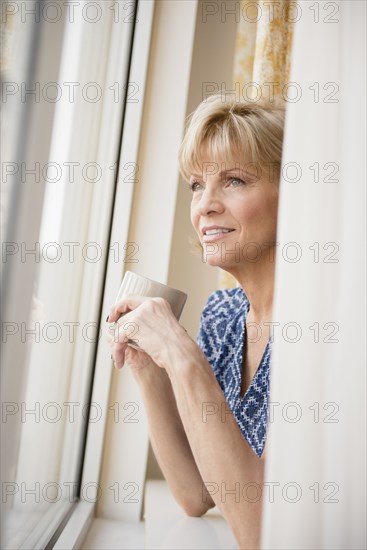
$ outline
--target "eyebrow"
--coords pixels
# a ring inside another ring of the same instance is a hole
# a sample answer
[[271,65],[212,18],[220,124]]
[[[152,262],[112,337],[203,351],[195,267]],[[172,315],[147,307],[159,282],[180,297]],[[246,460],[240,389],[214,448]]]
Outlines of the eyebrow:
[[[245,175],[254,176],[252,177],[257,177],[257,174],[253,174],[252,172],[241,170],[243,169],[236,167],[238,168],[233,168],[226,170],[221,171],[219,172],[219,176],[222,177],[229,173],[234,172],[239,172]],[[200,178],[203,176],[203,172],[200,174],[195,174],[197,173],[191,174],[191,177],[196,177]],[[216,175],[216,173],[211,173],[211,175]]]

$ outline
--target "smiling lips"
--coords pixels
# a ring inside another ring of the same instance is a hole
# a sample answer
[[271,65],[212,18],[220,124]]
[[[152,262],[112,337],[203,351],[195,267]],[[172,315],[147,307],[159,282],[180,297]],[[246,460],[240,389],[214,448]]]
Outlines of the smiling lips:
[[212,242],[214,241],[222,238],[227,234],[234,231],[234,229],[218,226],[206,226],[202,228],[203,242]]

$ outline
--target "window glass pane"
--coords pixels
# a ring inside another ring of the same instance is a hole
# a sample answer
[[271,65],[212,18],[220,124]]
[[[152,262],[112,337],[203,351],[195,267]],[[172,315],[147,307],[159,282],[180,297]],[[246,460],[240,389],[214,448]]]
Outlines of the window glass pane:
[[[3,340],[6,348],[2,376],[2,428],[5,465],[2,469],[2,548],[30,548],[36,546],[50,526],[56,527],[78,496],[85,438],[89,414],[93,422],[98,421],[99,407],[89,411],[89,403],[96,347],[99,340],[100,307],[106,258],[105,249],[113,203],[114,173],[109,167],[117,162],[122,122],[123,101],[114,102],[115,96],[107,90],[114,85],[121,89],[122,83],[107,80],[112,57],[120,68],[128,64],[131,40],[124,40],[125,50],[116,49],[116,15],[107,2],[94,2],[85,10],[85,3],[52,3],[32,2],[9,2],[2,19],[2,84],[8,95],[1,127],[3,149],[2,156],[5,168],[1,198],[3,241],[3,262],[5,250],[4,294],[14,297],[4,305]],[[113,126],[103,116],[113,105],[115,109],[114,131],[106,132],[106,125]],[[26,192],[29,201],[24,216],[21,209]],[[130,35],[132,25],[125,25],[122,30]],[[28,234],[30,239],[17,240],[17,235]],[[118,79],[126,79],[126,71],[121,71]],[[87,497],[93,498],[93,487]],[[96,201],[100,207],[96,216]]]

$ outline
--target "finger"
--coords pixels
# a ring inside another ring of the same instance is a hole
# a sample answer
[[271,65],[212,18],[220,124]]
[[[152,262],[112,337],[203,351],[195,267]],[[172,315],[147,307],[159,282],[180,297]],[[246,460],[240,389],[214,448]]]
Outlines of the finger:
[[127,296],[118,301],[111,309],[108,318],[108,322],[115,322],[121,315],[129,312],[135,309],[140,305],[147,300],[152,299],[142,296]]
[[111,346],[114,344],[114,339],[113,335],[112,335],[110,330],[107,330],[105,334],[105,337],[108,345]]
[[127,335],[126,335],[122,329],[120,332],[120,327],[117,322],[110,325],[106,332],[106,338],[107,342],[110,347],[118,349],[120,346],[124,347],[128,339]]
[[118,349],[114,349],[113,353],[112,355],[115,366],[117,369],[121,369],[124,365],[125,361],[125,353],[126,349],[126,345],[123,347],[119,347]]
[[126,347],[126,344],[132,340],[136,341],[138,344],[138,341],[136,337],[139,329],[138,324],[135,322],[126,320],[128,316],[122,318],[114,323],[114,327],[109,330],[113,339],[114,344],[118,347],[122,345],[122,346]]
[[113,346],[114,344],[123,343],[127,340],[127,336],[126,336],[121,328],[122,326],[124,328],[127,324],[126,322],[122,323],[122,321],[115,321],[117,322],[110,323],[108,327],[105,332],[105,337],[108,345]]

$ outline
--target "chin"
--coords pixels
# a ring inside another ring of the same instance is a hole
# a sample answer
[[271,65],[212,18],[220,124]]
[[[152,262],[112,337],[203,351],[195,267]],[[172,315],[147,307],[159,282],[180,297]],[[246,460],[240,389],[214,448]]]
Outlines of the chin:
[[225,254],[223,254],[223,248],[213,250],[212,245],[206,246],[202,244],[202,261],[208,265],[221,268],[225,270],[229,269],[239,264],[240,257],[234,258],[233,255],[228,252]]
[[237,264],[233,264],[231,261],[224,262],[220,255],[221,254],[215,255],[207,255],[205,259],[205,256],[203,252],[202,259],[203,263],[204,263],[209,266],[223,269],[225,271],[230,273],[231,269],[231,268],[236,267]]
[[215,253],[211,253],[210,250],[206,250],[204,246],[202,249],[202,262],[206,264],[215,267],[220,267],[221,264],[223,264],[223,258],[221,258],[221,254],[217,252]]
[[222,268],[223,270],[223,264],[218,258],[218,261],[214,261],[216,260],[212,258],[208,259],[206,260],[208,261],[203,260],[203,264],[204,263],[209,266],[214,267]]

